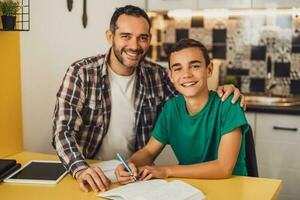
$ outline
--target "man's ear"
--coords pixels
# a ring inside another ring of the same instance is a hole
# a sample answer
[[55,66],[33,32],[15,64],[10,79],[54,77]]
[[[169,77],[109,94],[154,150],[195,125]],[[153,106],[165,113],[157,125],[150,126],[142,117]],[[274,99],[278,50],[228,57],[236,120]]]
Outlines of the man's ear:
[[149,33],[149,45],[151,43],[152,35],[153,34]]
[[213,63],[211,62],[207,67],[207,77],[211,77],[213,72]]
[[111,30],[110,29],[106,31],[106,38],[109,44],[112,45],[113,43],[113,34]]

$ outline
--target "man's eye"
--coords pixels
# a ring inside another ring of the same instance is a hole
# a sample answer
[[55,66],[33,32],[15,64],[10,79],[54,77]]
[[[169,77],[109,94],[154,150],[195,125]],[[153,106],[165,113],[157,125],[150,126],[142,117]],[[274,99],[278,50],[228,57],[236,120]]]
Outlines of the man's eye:
[[195,70],[196,69],[200,68],[200,65],[194,65],[192,66]]
[[122,35],[121,38],[124,39],[129,39],[130,38],[129,35]]
[[145,42],[149,41],[148,40],[148,37],[146,36],[142,36],[141,38],[140,36],[140,41]]

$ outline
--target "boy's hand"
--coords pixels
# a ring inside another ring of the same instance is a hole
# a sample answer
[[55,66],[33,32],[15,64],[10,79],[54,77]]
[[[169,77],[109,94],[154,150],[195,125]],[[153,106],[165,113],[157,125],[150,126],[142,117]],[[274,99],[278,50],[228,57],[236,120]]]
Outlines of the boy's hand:
[[90,191],[88,186],[90,186],[94,192],[105,191],[109,189],[110,184],[110,180],[106,177],[101,169],[97,167],[90,167],[88,168],[87,168],[77,172],[75,175],[75,177],[79,184],[81,189],[86,192]]
[[245,99],[244,95],[241,94],[239,89],[234,86],[233,84],[229,84],[229,85],[218,86],[216,90],[218,94],[222,99],[223,102],[227,97],[233,93],[232,103],[235,103],[240,97],[240,106],[245,110],[246,110],[246,106]]
[[[121,164],[116,168],[115,173],[117,179],[120,184],[126,184],[130,183],[135,182],[134,177],[124,168],[123,164]],[[138,171],[138,170],[135,165],[131,162],[128,162],[128,165],[129,167],[132,171],[134,176],[137,177]]]
[[139,174],[139,179],[140,181],[144,181],[149,180],[153,178],[159,178],[163,179],[168,178],[168,172],[166,167],[160,166],[144,166],[140,168],[139,169],[140,173]]

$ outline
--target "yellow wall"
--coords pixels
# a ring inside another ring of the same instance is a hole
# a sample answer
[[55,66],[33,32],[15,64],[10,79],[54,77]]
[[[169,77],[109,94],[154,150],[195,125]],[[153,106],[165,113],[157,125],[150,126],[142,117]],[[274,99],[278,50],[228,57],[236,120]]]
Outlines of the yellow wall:
[[22,128],[22,120],[21,97],[21,89],[20,66],[20,36],[19,32],[6,32],[0,31],[0,158],[9,155],[19,152],[23,149]]

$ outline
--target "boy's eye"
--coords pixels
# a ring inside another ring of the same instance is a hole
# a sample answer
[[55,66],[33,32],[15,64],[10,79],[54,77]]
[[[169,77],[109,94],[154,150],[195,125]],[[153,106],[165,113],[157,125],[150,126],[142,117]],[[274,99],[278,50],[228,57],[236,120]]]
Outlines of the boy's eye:
[[181,68],[179,67],[175,67],[172,69],[176,72],[177,70],[177,72],[181,70]]
[[192,67],[196,69],[201,67],[199,66],[201,65],[193,65]]

